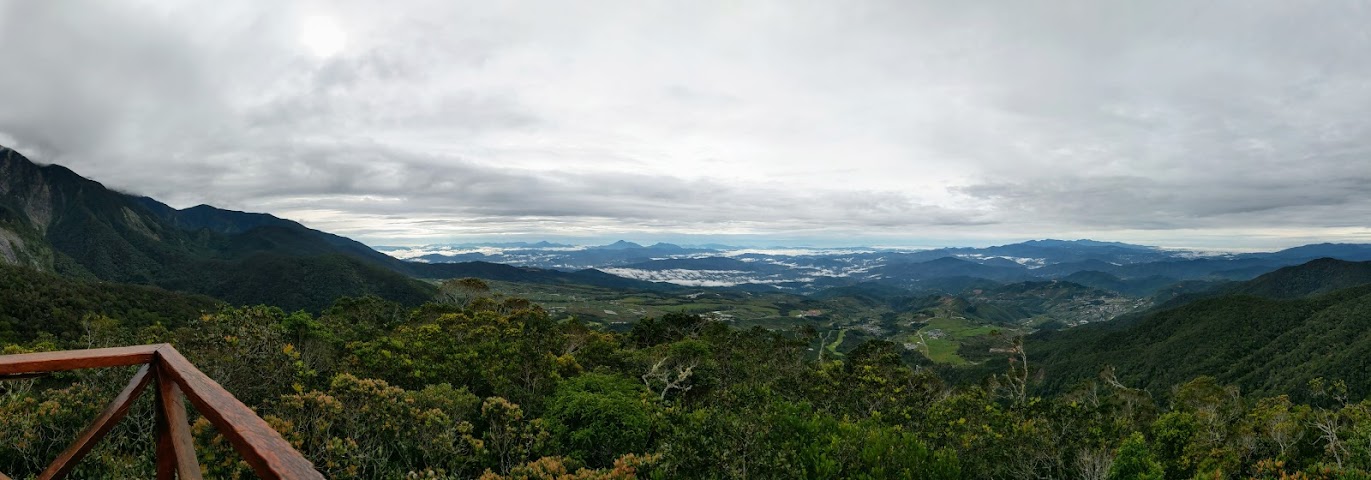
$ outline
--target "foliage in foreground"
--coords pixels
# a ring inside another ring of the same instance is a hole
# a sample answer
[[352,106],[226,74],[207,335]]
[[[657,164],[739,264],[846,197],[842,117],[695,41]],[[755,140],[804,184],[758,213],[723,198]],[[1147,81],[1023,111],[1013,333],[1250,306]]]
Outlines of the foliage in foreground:
[[[318,316],[266,307],[225,308],[173,327],[111,318],[48,332],[5,347],[7,352],[173,342],[191,361],[253,407],[330,478],[625,479],[640,478],[1366,478],[1371,468],[1371,402],[1349,398],[1345,384],[1332,380],[1315,382],[1300,394],[1315,400],[1300,404],[1285,396],[1252,398],[1207,376],[1178,385],[1162,398],[1123,384],[1110,371],[1059,396],[1033,396],[1034,371],[1018,363],[977,385],[949,386],[930,371],[913,368],[901,359],[901,346],[870,341],[838,361],[816,361],[805,333],[734,329],[690,315],[670,315],[646,321],[626,334],[601,331],[573,321],[558,324],[534,304],[471,293],[411,310],[376,298],[344,299]],[[127,380],[131,372],[105,368],[0,384],[0,470],[18,479],[33,476],[77,434]],[[80,477],[152,477],[151,404],[143,397],[125,422],[80,465]],[[252,478],[249,469],[205,421],[197,418],[193,430],[207,478]]]

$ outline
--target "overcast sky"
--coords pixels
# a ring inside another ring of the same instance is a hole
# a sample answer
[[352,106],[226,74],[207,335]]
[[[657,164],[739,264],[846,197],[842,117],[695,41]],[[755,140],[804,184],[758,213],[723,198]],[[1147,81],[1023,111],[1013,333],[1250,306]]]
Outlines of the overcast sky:
[[375,244],[418,244],[468,240],[566,238],[911,245],[986,244],[1045,237],[1116,240],[1173,246],[1262,249],[1319,241],[1371,242],[1371,2],[1363,1],[817,1],[487,1],[378,2],[192,1],[0,1],[0,141],[42,162],[63,164],[112,188],[152,196],[179,208],[200,204],[267,212]]

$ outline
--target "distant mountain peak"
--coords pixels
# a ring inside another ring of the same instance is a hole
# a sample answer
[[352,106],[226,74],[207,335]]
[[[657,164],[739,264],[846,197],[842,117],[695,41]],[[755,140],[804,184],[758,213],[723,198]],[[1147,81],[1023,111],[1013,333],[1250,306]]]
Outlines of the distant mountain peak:
[[602,249],[614,249],[618,250],[625,249],[630,249],[643,248],[643,246],[639,244],[623,240],[619,240],[611,244],[597,247],[596,248]]
[[965,259],[952,256],[946,256],[935,259],[926,261],[927,262],[921,262],[926,265],[935,265],[939,264],[944,265],[975,265],[976,263]]

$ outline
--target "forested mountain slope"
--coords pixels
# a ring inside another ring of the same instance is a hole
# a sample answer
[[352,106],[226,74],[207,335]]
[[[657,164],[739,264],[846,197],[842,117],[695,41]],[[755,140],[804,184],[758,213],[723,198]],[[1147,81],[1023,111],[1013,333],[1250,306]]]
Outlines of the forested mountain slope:
[[211,295],[236,304],[267,303],[287,309],[321,310],[339,296],[377,295],[412,306],[431,298],[436,288],[415,278],[440,279],[475,276],[489,279],[551,283],[580,283],[621,288],[664,288],[655,284],[609,276],[596,271],[560,272],[476,262],[434,265],[400,260],[378,252],[354,240],[305,227],[299,223],[268,215],[219,209],[204,205],[178,210],[153,199],[116,192],[58,165],[37,165],[15,151],[0,147],[0,263],[26,266],[71,277],[160,286],[169,289]]
[[5,263],[18,264],[73,277],[158,286],[170,289],[212,295],[236,303],[269,303],[289,309],[321,309],[339,295],[380,294],[408,304],[417,304],[430,297],[435,288],[398,272],[402,263],[351,240],[312,230],[294,222],[266,215],[229,211],[203,206],[177,210],[148,198],[121,194],[58,165],[39,166],[13,150],[0,150],[0,236]]
[[1047,389],[1061,391],[1082,380],[1095,378],[1104,366],[1112,366],[1123,384],[1159,391],[1197,375],[1210,375],[1254,393],[1300,393],[1308,390],[1303,386],[1316,377],[1344,380],[1357,397],[1371,392],[1371,286],[1364,279],[1368,264],[1324,259],[1280,270],[1221,290],[1221,294],[1207,296],[1132,320],[1035,335],[1028,342],[1030,361],[1042,369]]
[[1272,298],[1295,298],[1324,293],[1371,283],[1371,261],[1354,262],[1328,258],[1322,258],[1301,265],[1282,268],[1260,276],[1250,281],[1235,285],[1226,291],[1233,293],[1240,293]]
[[51,273],[39,272],[27,267],[0,265],[0,344],[32,340],[40,333],[56,334],[85,331],[97,324],[133,330],[160,324],[169,329],[188,324],[205,312],[215,311],[222,306],[221,302],[204,296],[183,294],[152,287],[89,281],[62,277]]

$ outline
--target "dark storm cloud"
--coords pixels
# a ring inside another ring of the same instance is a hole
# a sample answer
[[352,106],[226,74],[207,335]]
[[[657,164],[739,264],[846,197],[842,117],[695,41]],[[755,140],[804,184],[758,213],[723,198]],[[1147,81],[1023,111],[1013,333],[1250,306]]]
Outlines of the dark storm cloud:
[[376,242],[438,241],[467,235],[661,233],[768,234],[775,236],[1004,239],[1043,235],[1089,235],[1173,244],[1262,242],[1273,245],[1308,239],[1368,241],[1371,206],[1371,55],[1371,5],[1358,1],[1311,4],[1273,0],[1217,2],[689,2],[226,2],[5,2],[0,8],[0,140],[44,162],[61,163],[115,188],[147,194],[183,207],[201,203],[275,213]]

